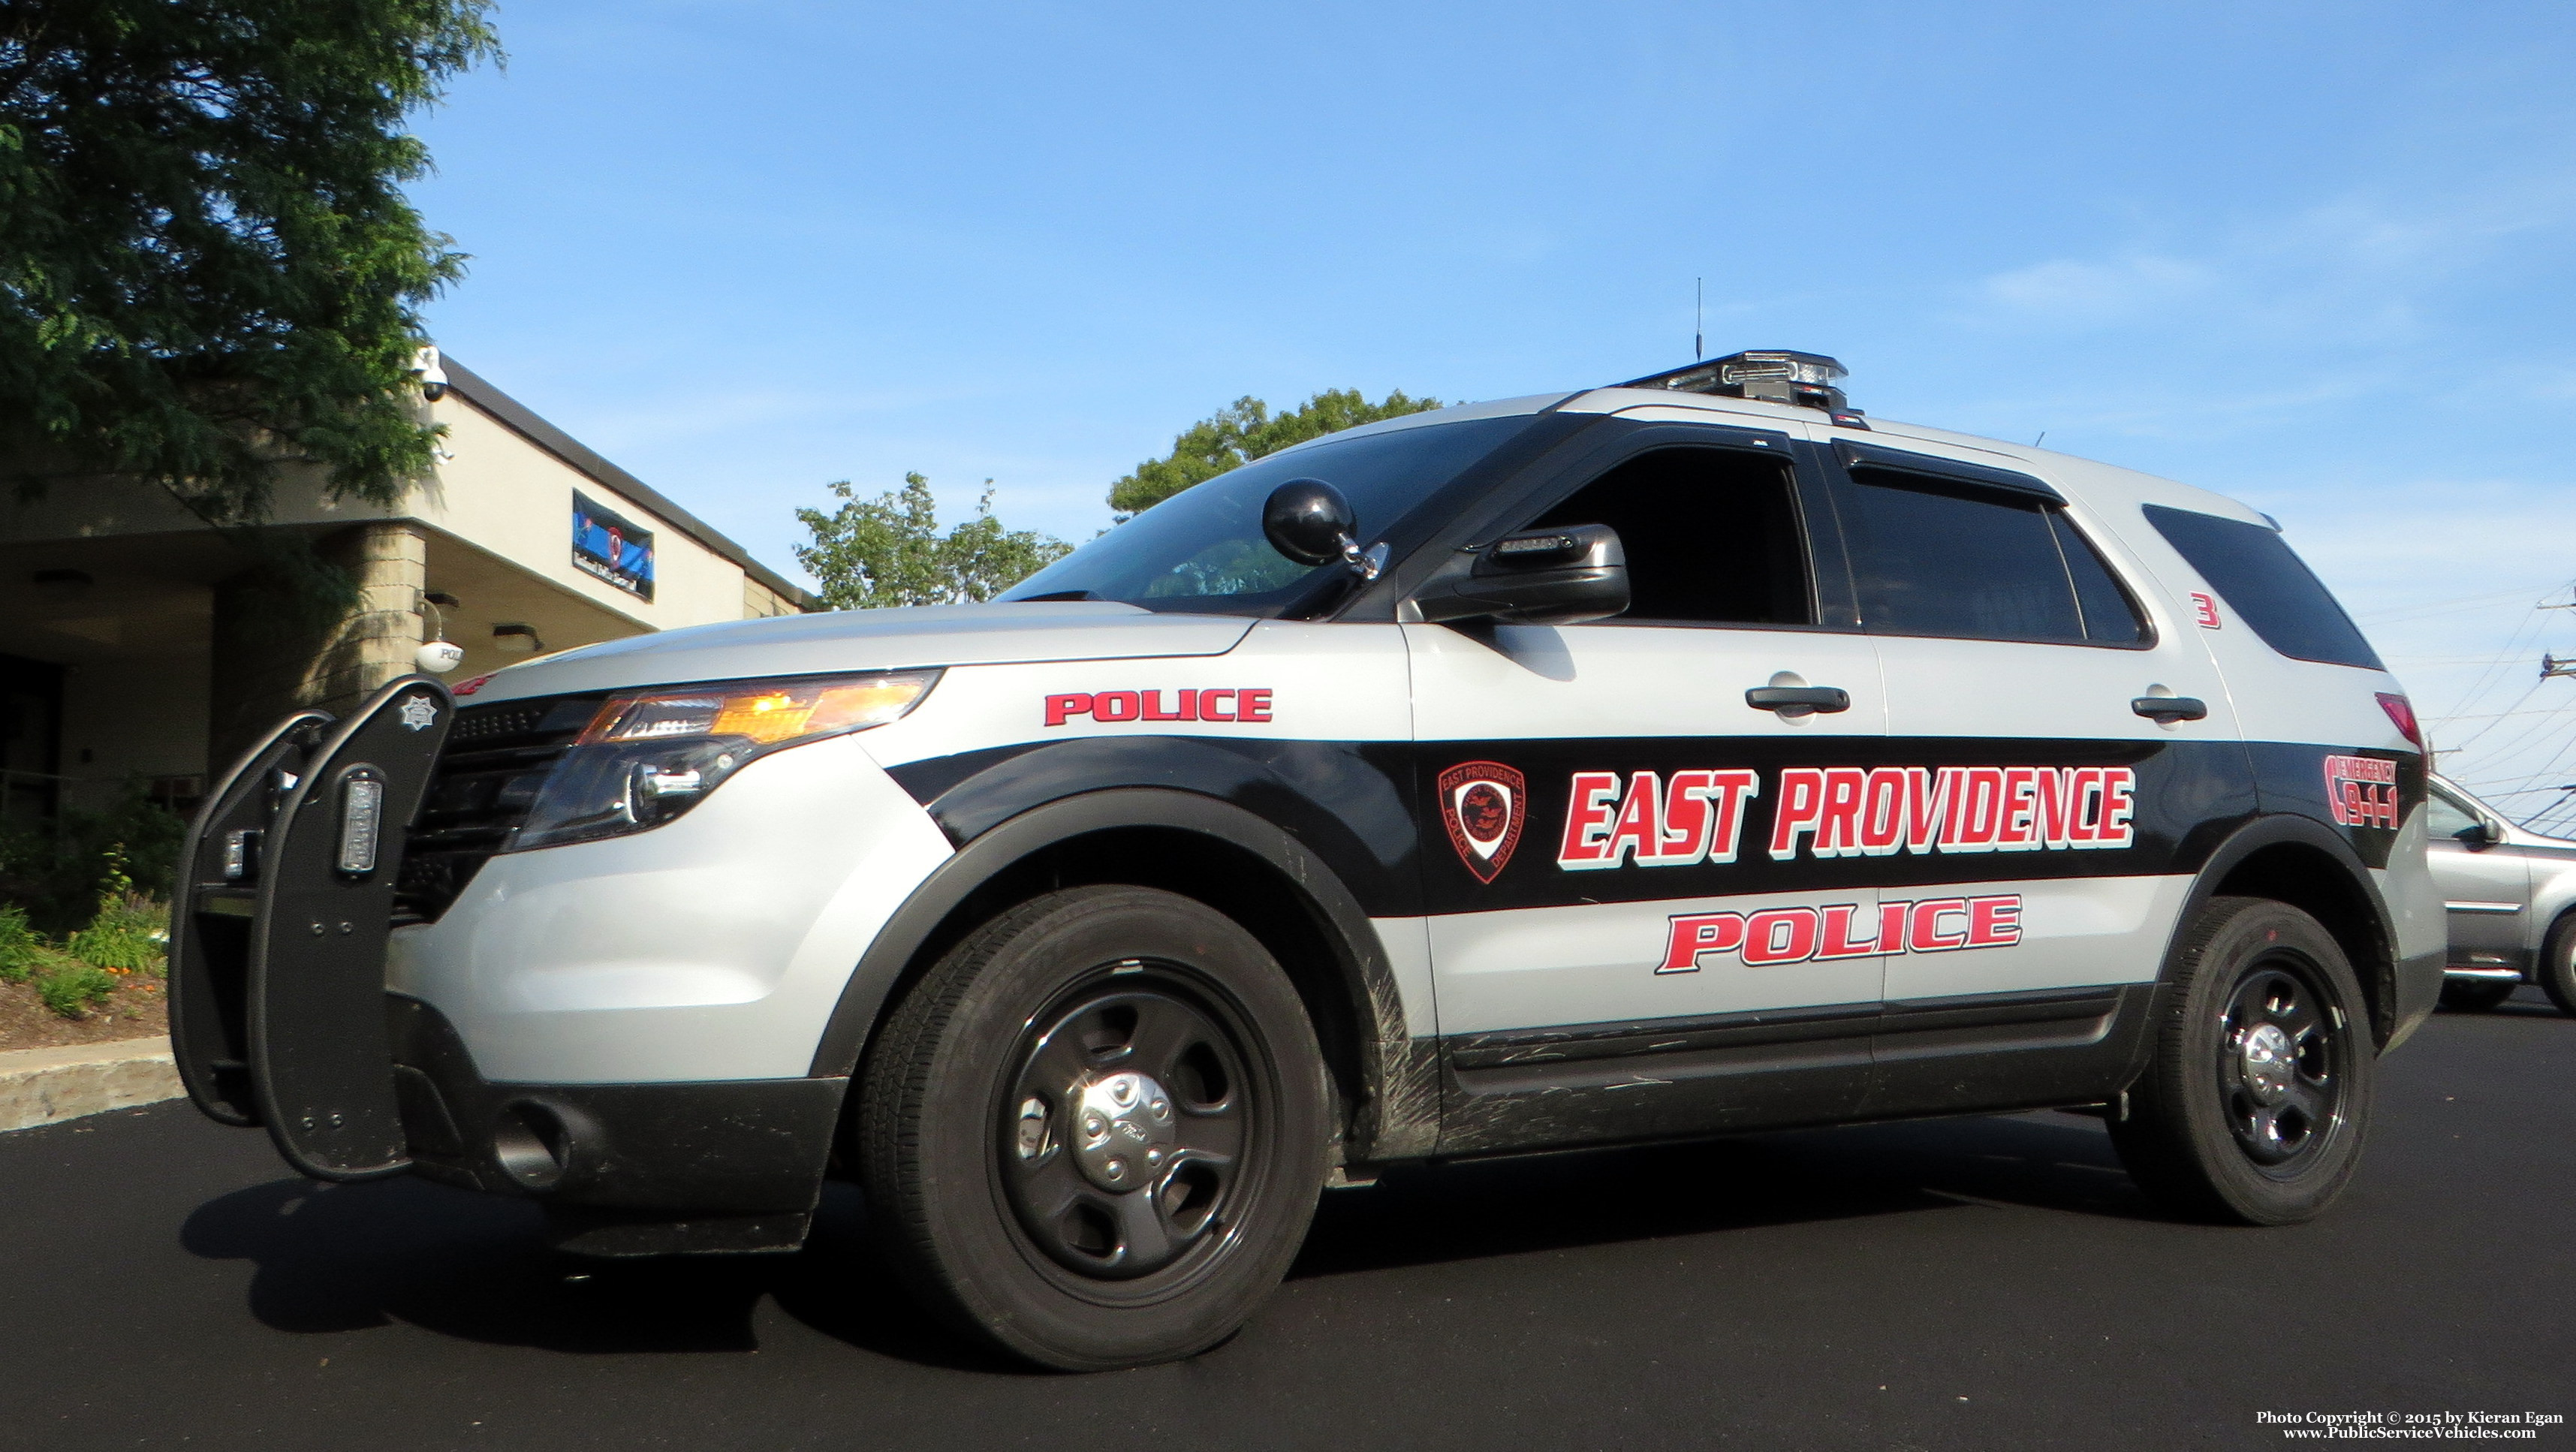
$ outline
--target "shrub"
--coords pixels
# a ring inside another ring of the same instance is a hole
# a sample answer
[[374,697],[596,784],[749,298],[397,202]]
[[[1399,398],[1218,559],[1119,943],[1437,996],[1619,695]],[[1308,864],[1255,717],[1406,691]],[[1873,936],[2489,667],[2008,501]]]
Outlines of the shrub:
[[103,852],[107,870],[90,924],[71,934],[64,947],[72,956],[89,965],[115,973],[159,969],[166,936],[166,915],[133,891],[122,843],[115,843]]
[[163,962],[160,935],[164,932],[159,915],[120,904],[113,906],[103,905],[90,924],[72,934],[64,945],[68,954],[86,964],[115,973],[157,970]]
[[40,939],[29,925],[25,909],[14,904],[0,905],[0,982],[22,983],[27,981],[45,960]]
[[65,1018],[81,1018],[87,1009],[104,1003],[115,990],[118,982],[113,975],[97,967],[79,961],[61,961],[37,980],[37,992],[48,1009]]
[[113,871],[130,877],[129,889],[153,897],[166,897],[171,889],[186,822],[150,799],[141,780],[130,782],[118,803],[100,814],[68,809],[48,823],[0,825],[0,898],[24,905],[35,928],[56,935],[67,934],[89,920],[98,896],[100,863],[111,849],[122,854]]

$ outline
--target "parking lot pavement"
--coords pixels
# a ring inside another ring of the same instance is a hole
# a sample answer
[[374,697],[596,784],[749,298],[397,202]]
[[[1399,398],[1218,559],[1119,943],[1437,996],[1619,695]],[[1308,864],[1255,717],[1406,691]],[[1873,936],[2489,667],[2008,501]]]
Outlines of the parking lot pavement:
[[[13,1446],[283,1448],[1315,1447],[1319,1446],[1907,1448],[2275,1445],[2258,1412],[2576,1410],[2576,1026],[2526,992],[2497,1014],[2440,1016],[2384,1067],[2379,1117],[2357,1186],[2322,1223],[2270,1232],[2185,1225],[2157,1218],[2128,1186],[2096,1121],[2055,1113],[1768,1135],[1721,1143],[1421,1169],[1327,1197],[1314,1238],[1285,1289],[1236,1341],[1188,1364],[1083,1378],[1016,1372],[921,1324],[867,1259],[855,1202],[836,1197],[814,1247],[795,1257],[595,1267],[551,1257],[529,1207],[402,1180],[328,1190],[287,1177],[262,1136],[217,1128],[180,1103],[0,1136],[0,1441]],[[2566,1425],[2537,1440],[2576,1447]]]

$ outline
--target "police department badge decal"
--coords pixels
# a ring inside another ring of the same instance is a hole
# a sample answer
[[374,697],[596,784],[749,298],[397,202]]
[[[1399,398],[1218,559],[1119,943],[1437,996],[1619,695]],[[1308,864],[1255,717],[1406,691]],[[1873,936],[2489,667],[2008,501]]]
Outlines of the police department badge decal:
[[398,715],[402,725],[415,732],[425,729],[436,721],[437,708],[429,698],[424,696],[414,696],[404,701],[398,709]]
[[1492,883],[1508,862],[1521,836],[1526,819],[1527,789],[1521,771],[1489,761],[1474,761],[1449,767],[1437,780],[1442,815],[1450,841],[1469,870],[1483,882]]

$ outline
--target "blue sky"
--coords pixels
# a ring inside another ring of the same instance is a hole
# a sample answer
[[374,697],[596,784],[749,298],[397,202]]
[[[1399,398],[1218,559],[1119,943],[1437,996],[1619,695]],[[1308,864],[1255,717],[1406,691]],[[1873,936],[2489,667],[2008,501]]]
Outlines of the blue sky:
[[2406,678],[2466,780],[2515,788],[2576,778],[2576,679],[2531,686],[2541,650],[2576,655],[2576,612],[2531,609],[2576,577],[2576,9],[2549,4],[2408,5],[958,6],[553,1],[499,12],[509,67],[468,77],[420,125],[441,166],[415,196],[473,260],[469,279],[429,310],[440,343],[489,378],[792,574],[793,510],[844,477],[880,490],[921,469],[956,517],[990,477],[1005,521],[1082,539],[1104,524],[1106,486],[1192,421],[1245,393],[1283,405],[1336,385],[1473,400],[1609,381],[1688,361],[1694,276],[1707,278],[1709,351],[1788,345],[1840,356],[1854,401],[1875,413],[2054,447],[2223,490],[2278,515]]

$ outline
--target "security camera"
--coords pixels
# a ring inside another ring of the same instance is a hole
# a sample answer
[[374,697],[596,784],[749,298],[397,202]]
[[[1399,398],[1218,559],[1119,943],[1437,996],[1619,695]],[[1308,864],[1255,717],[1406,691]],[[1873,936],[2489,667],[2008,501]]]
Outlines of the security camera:
[[437,402],[445,396],[450,383],[442,368],[440,351],[435,345],[425,345],[418,349],[410,372],[419,379],[424,397],[431,402]]

